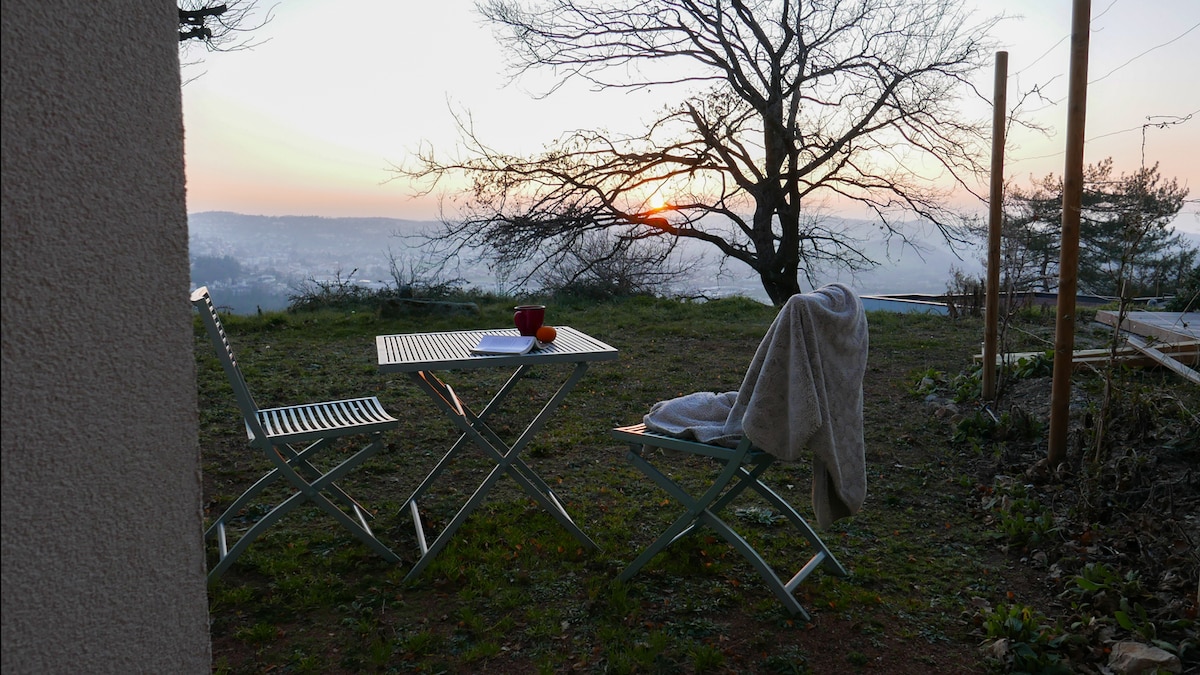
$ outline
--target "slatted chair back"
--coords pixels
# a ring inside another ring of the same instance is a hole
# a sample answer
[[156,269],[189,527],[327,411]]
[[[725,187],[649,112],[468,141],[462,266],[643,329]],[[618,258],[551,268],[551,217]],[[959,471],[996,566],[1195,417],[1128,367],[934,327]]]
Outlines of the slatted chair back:
[[243,417],[251,440],[264,439],[266,435],[259,421],[259,409],[248,387],[209,291],[207,287],[200,287],[191,294],[191,302],[198,310],[225,373],[234,392],[235,398]]

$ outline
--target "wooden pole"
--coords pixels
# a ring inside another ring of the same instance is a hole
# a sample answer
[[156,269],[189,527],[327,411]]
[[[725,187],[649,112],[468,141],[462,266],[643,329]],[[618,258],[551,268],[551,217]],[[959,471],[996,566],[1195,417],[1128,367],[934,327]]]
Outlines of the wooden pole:
[[982,385],[982,395],[985,400],[995,400],[996,394],[999,306],[1001,234],[1003,212],[1004,162],[1006,107],[1006,92],[1008,52],[999,50],[995,56],[995,69],[991,174],[989,204],[989,226],[985,316],[984,362]]
[[1069,417],[1078,269],[1079,230],[1083,188],[1083,167],[1091,0],[1074,0],[1073,4],[1064,178],[1057,310],[1047,463],[1055,467],[1065,461]]

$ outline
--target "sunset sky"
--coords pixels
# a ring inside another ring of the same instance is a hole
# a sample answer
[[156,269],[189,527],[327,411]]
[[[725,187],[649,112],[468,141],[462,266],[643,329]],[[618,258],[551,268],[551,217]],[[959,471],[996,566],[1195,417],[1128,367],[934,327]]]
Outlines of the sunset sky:
[[[666,102],[653,91],[600,95],[576,86],[539,101],[527,91],[538,83],[507,84],[500,49],[469,0],[404,1],[386,0],[283,0],[274,5],[273,19],[252,36],[262,43],[250,50],[211,54],[193,51],[203,62],[183,69],[189,212],[220,210],[267,215],[373,216],[415,219],[436,218],[436,203],[415,197],[407,184],[389,181],[388,166],[401,162],[425,142],[442,151],[453,150],[457,137],[451,111],[469,111],[480,136],[502,151],[535,152],[565,130],[575,128],[637,129]],[[1117,172],[1133,172],[1145,159],[1190,188],[1192,200],[1175,224],[1181,231],[1200,232],[1200,74],[1200,0],[1093,0],[1085,162],[1113,157]],[[982,12],[1012,15],[997,28],[998,47],[1009,52],[1009,101],[1038,84],[1049,100],[1034,105],[1037,120],[1054,131],[1048,139],[1028,133],[1013,137],[1005,173],[1018,181],[1063,171],[1071,2],[1067,0],[978,0]],[[990,96],[993,74],[981,71],[978,86]],[[258,0],[265,10],[273,0]]]

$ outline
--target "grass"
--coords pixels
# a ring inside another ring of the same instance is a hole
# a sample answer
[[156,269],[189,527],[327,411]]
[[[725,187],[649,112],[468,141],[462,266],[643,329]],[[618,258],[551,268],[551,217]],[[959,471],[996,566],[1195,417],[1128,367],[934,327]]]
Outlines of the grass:
[[[788,616],[745,561],[717,537],[703,531],[681,540],[625,584],[616,575],[680,512],[652,482],[630,467],[608,430],[638,420],[653,402],[697,390],[735,390],[775,310],[741,298],[700,304],[637,298],[593,304],[549,302],[547,323],[574,326],[620,349],[619,360],[595,364],[523,456],[554,488],[576,521],[602,549],[588,552],[506,477],[416,582],[402,581],[419,554],[411,522],[399,507],[458,434],[408,378],[382,376],[376,370],[373,338],[376,334],[508,326],[514,301],[487,299],[478,316],[382,318],[369,311],[227,317],[224,322],[258,404],[265,406],[374,393],[404,422],[387,440],[385,450],[340,484],[378,515],[372,528],[405,560],[398,566],[382,561],[315,508],[301,508],[278,523],[209,589],[215,672],[559,672],[668,673],[983,672],[981,608],[1047,600],[1047,593],[980,510],[979,444],[954,442],[954,427],[936,422],[914,387],[923,372],[954,373],[969,369],[983,332],[975,319],[871,313],[871,353],[864,387],[869,499],[860,515],[838,522],[822,536],[852,575],[844,579],[815,572],[796,593],[814,618],[810,625]],[[269,467],[248,451],[233,397],[199,323],[196,344],[206,510],[211,518]],[[492,467],[479,457],[457,460],[421,505],[436,534]],[[550,366],[526,378],[494,418],[501,436],[511,441],[566,372]],[[767,558],[782,568],[808,544],[777,526],[754,500],[744,500],[738,526]],[[804,462],[772,467],[767,480],[807,514],[811,468]],[[447,373],[445,378],[467,402],[484,402],[509,373],[482,370]],[[709,466],[681,459],[673,468],[684,482],[702,481]],[[1018,524],[1024,513],[1011,506],[1000,516]]]

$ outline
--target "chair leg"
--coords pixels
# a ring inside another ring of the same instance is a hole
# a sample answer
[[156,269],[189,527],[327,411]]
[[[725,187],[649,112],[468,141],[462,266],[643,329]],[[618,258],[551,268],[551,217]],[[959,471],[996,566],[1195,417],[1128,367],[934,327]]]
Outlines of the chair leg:
[[401,558],[376,538],[360,515],[357,519],[352,518],[326,497],[322,494],[318,493],[311,498],[315,503],[332,516],[365,544],[386,560],[393,563],[401,563]]
[[696,527],[697,523],[697,517],[690,512],[686,512],[675,521],[618,576],[619,581],[628,581],[651,560],[673,543]]
[[710,511],[706,510],[701,514],[701,518],[705,523],[719,534],[746,558],[756,570],[771,591],[784,606],[790,614],[802,616],[807,622],[811,618],[792,593],[792,589],[783,583],[774,570],[750,544],[739,534],[720,518]]
[[[307,498],[301,493],[297,492],[276,506],[249,529],[243,533],[234,546],[221,556],[217,564],[213,566],[208,575],[208,582],[211,583],[220,577],[240,556],[251,543],[284,515],[303,502]],[[223,540],[225,523],[219,521],[220,529],[220,535]]]
[[656,555],[696,527],[700,515],[721,493],[738,468],[736,464],[728,464],[704,495],[699,498],[693,498],[676,483],[643,457],[638,446],[632,446],[626,458],[685,507],[685,512],[631,564],[619,576],[620,580],[625,581],[629,579]]
[[826,572],[841,577],[849,576],[849,572],[836,558],[823,541],[806,520],[786,501],[768,486],[757,480],[752,485],[756,491],[785,515],[789,521],[809,542],[816,549],[824,556],[820,562]]
[[[223,529],[230,522],[267,488],[284,476],[277,466],[259,479],[230,505],[205,532],[205,539],[216,536],[224,540]],[[323,439],[298,452],[287,446],[280,446],[277,450],[282,458],[305,474],[310,481],[318,479],[322,474],[317,468],[307,461],[307,457],[329,444],[329,439]],[[334,484],[330,488],[349,508],[360,505]],[[220,543],[223,557],[226,553],[224,543]]]
[[[306,458],[329,442],[324,439],[299,452],[285,446],[278,447],[272,459],[277,465],[237,499],[206,532],[206,537],[217,536],[220,558],[208,573],[209,584],[219,578],[258,537],[290,511],[309,500],[326,512],[388,562],[399,563],[402,559],[376,538],[367,523],[368,512],[334,483],[382,448],[382,434],[373,434],[371,442],[326,473],[322,473]],[[278,504],[241,535],[232,548],[226,549],[225,530],[227,524],[267,487],[281,478],[286,478],[296,492]],[[329,493],[351,511],[353,517],[324,494]]]
[[233,519],[268,487],[282,477],[278,469],[273,469],[258,480],[230,505],[205,532],[205,539],[219,534],[217,529],[221,529]]
[[[678,518],[618,576],[619,581],[628,581],[655,556],[701,524],[707,525],[722,537],[752,565],[767,586],[789,613],[810,621],[810,616],[794,596],[796,587],[815,570],[821,568],[834,575],[845,577],[848,573],[804,518],[785,500],[761,480],[761,476],[773,462],[773,457],[765,454],[752,454],[748,445],[744,444],[725,458],[706,453],[724,463],[722,471],[702,496],[694,499],[676,482],[667,476],[643,456],[646,446],[630,441],[629,461],[685,507],[685,512]],[[792,526],[807,539],[816,552],[786,583],[749,542],[718,515],[747,489],[751,488],[782,513]]]
[[[297,452],[289,446],[281,446],[280,450],[286,449],[289,453],[288,462],[307,478],[308,482],[314,482],[321,478],[323,474],[318,468],[308,461],[308,457],[312,455],[329,444],[330,439],[323,439]],[[330,483],[324,489],[353,512],[360,512],[373,519],[374,515],[350,496],[336,484]],[[369,453],[373,455],[377,450]]]
[[366,544],[390,562],[400,562],[400,558],[375,537],[367,525],[364,517],[365,511],[349,495],[345,496],[350,508],[357,518],[352,518],[323,494],[331,491],[336,495],[346,495],[333,484],[362,462],[382,449],[382,439],[380,434],[375,434],[369,444],[311,483],[306,483],[298,474],[291,472],[304,486],[297,485],[308,497]]

